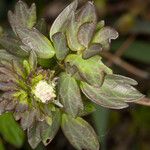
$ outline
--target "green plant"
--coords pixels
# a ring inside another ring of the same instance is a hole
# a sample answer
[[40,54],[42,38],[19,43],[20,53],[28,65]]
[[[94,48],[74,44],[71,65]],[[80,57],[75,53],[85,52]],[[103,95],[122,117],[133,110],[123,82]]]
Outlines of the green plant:
[[34,3],[30,8],[22,1],[17,2],[14,13],[9,11],[8,16],[11,26],[15,34],[12,36],[1,33],[0,39],[0,43],[4,49],[0,49],[0,90],[2,91],[0,99],[0,113],[8,112],[12,112],[16,120],[19,121],[23,129],[27,130],[28,140],[32,148],[36,148],[41,141],[46,145],[50,143],[56,134],[60,126],[70,142],[76,149],[80,150],[84,149],[95,150],[99,150],[99,143],[96,134],[93,129],[82,117],[94,111],[93,102],[104,107],[115,109],[122,109],[128,107],[128,103],[136,101],[144,96],[132,86],[138,84],[135,80],[119,75],[113,74],[112,70],[103,63],[100,55],[102,50],[109,49],[111,40],[118,38],[118,33],[113,29],[109,27],[105,27],[104,21],[97,22],[94,4],[88,1],[81,9],[77,10],[78,3],[76,0],[63,10],[63,11],[54,22],[50,30],[50,39],[43,34],[44,29],[36,23],[36,8]]

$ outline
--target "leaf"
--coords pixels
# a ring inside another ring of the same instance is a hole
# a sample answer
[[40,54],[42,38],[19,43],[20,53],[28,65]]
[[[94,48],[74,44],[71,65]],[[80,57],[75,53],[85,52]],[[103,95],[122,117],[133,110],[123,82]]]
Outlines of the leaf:
[[100,30],[101,29],[105,26],[105,22],[106,21],[102,20],[98,22],[96,26],[96,31]]
[[20,123],[23,130],[25,130],[32,127],[34,123],[35,119],[35,117],[36,113],[35,115],[36,111],[34,110],[30,111],[27,111],[23,112]]
[[78,150],[86,149],[89,150],[99,150],[99,144],[96,133],[95,133],[93,129],[86,121],[79,117],[78,117],[75,119],[70,116],[63,114],[62,119],[62,128],[63,132],[71,144]]
[[57,59],[59,60],[63,60],[65,58],[69,51],[69,47],[68,49],[67,44],[66,38],[64,34],[60,32],[59,32],[55,34],[54,34],[52,38],[53,39],[53,43],[55,48],[56,54]]
[[12,28],[15,33],[16,33],[16,28],[21,27],[26,27],[30,29],[35,25],[36,21],[36,7],[34,3],[32,4],[30,8],[27,5],[27,4],[20,0],[19,0],[16,5],[15,7],[15,11],[13,14],[10,10],[8,13],[8,18]]
[[69,54],[65,60],[65,62],[70,64],[71,67],[76,66],[78,70],[80,75],[85,81],[94,86],[99,87],[100,87],[103,82],[103,81],[105,74],[111,74],[112,72],[109,68],[102,63],[100,55],[99,57],[98,55],[85,60],[84,59],[83,60],[81,56],[73,54]]
[[48,31],[46,22],[44,18],[42,18],[39,20],[38,21],[35,27],[37,29],[44,35],[47,35]]
[[93,35],[93,33],[95,29],[95,24],[93,23],[87,23],[83,24],[82,26],[80,26],[78,34],[78,39],[81,44],[85,47],[88,47]]
[[102,50],[102,46],[99,44],[92,44],[89,46],[90,47],[86,49],[83,53],[83,58],[86,59],[87,59],[98,54],[100,54],[100,53]]
[[118,39],[118,32],[115,30],[109,27],[104,27],[98,31],[95,35],[92,42],[94,43],[98,43],[101,44],[104,49],[109,49],[109,45],[110,45],[112,38],[114,41],[117,37]]
[[128,105],[126,103],[115,98],[114,100],[113,97],[111,97],[110,93],[104,91],[102,87],[101,89],[99,88],[98,88],[91,86],[88,84],[84,82],[82,82],[80,87],[81,87],[82,92],[92,101],[97,104],[104,107],[116,109],[122,109],[128,107]]
[[77,36],[79,28],[79,24],[76,22],[75,18],[75,14],[73,13],[71,18],[70,23],[68,26],[67,31],[66,29],[66,34],[67,38],[68,46],[72,51],[81,51],[85,49],[83,45],[82,47],[82,44],[79,43],[78,38],[78,34]]
[[[108,131],[108,126],[110,122],[109,122],[110,120],[111,110],[107,109],[108,108],[100,107],[98,104],[95,109],[97,110],[92,114],[92,118],[94,122],[95,126],[98,136],[98,137],[101,142],[101,149],[105,149],[107,144],[106,145],[107,137],[108,136],[104,136]],[[119,115],[119,112],[115,112],[118,113]]]
[[76,0],[74,1],[62,11],[59,15],[55,20],[51,27],[50,32],[50,39],[53,40],[52,37],[55,33],[60,32],[63,27],[68,20],[70,19],[72,12],[74,12],[76,9],[78,4],[78,0]]
[[25,78],[25,76],[24,71],[22,66],[18,61],[14,60],[12,60],[12,63],[13,69],[15,72],[16,73],[21,77]]
[[102,86],[103,87],[97,88],[93,87],[88,84],[82,81],[80,86],[83,93],[91,100],[97,104],[102,106],[104,107],[116,109],[122,109],[128,107],[128,104],[125,102],[131,102],[138,101],[141,97],[142,99],[143,95],[129,84],[128,84],[130,80],[129,79],[127,83],[127,79],[124,80],[124,76],[121,80],[116,79],[116,76],[113,78],[114,75],[106,75],[104,82]]
[[0,101],[0,115],[4,113],[5,111],[5,107],[7,106],[8,102],[2,99]]
[[27,46],[37,54],[39,58],[47,59],[53,57],[55,53],[54,49],[50,41],[42,34],[36,29],[35,28],[31,29],[23,28],[18,28],[17,31],[18,36],[19,36],[23,43]]
[[0,82],[10,82],[11,80],[11,78],[3,74],[0,74]]
[[1,82],[0,85],[0,90],[3,91],[12,91],[17,90],[17,88],[16,84],[9,82],[11,83],[7,83]]
[[0,73],[4,74],[9,77],[7,78],[10,79],[15,82],[16,80],[16,74],[11,71],[8,69],[4,67],[0,67]]
[[37,67],[37,56],[34,51],[31,51],[29,58],[29,62],[31,70],[34,71]]
[[6,51],[7,50],[0,49],[0,61],[3,60],[11,62],[12,60],[16,60],[17,58]]
[[32,148],[33,149],[35,149],[41,141],[40,132],[40,127],[38,121],[37,123],[33,123],[35,124],[31,127],[27,129],[27,133],[28,141],[30,145]]
[[76,14],[77,14],[76,17],[78,22],[80,22],[80,24],[86,23],[87,22],[91,22],[96,23],[97,21],[97,19],[95,7],[91,1],[88,1],[82,8],[78,10]]
[[112,80],[116,80],[116,81],[128,84],[132,85],[136,85],[139,83],[137,81],[128,77],[127,77],[120,75],[115,74],[111,75],[107,75],[106,78],[107,79],[108,78]]
[[83,105],[81,97],[80,92],[78,85],[76,81],[72,76],[71,78],[71,75],[66,73],[62,73],[60,76],[59,85],[59,92],[60,100],[64,108],[64,111],[73,116],[76,116],[78,114],[79,110],[82,110],[83,109]]
[[84,101],[84,110],[82,110],[80,111],[78,116],[85,116],[90,114],[96,110],[92,102],[90,102],[86,101],[85,103]]
[[18,148],[19,148],[23,145],[25,138],[24,134],[23,132],[19,126],[15,121],[10,113],[7,113],[0,116],[0,132],[4,139],[9,143],[13,145]]
[[0,45],[7,50],[7,51],[16,56],[22,57],[26,57],[29,56],[29,51],[28,50],[26,51],[20,48],[20,46],[22,43],[22,42],[15,38],[9,37],[5,35],[3,36],[1,36],[0,41]]
[[74,51],[79,51],[84,50],[85,47],[88,47],[89,42],[90,42],[93,35],[97,20],[96,16],[95,9],[94,5],[90,2],[87,2],[85,6],[84,6],[76,13],[72,13],[72,16],[70,22],[66,31],[67,39],[69,48]]
[[105,79],[104,86],[104,87],[109,89],[110,90],[111,90],[114,95],[114,97],[118,97],[117,98],[126,102],[132,102],[137,101],[145,96],[142,94],[132,86],[130,85],[137,85],[137,82],[134,80],[120,75],[116,75],[112,74],[114,75],[107,75]]
[[17,101],[13,100],[11,100],[7,105],[5,108],[6,111],[9,111],[14,110],[17,104]]
[[49,125],[45,122],[41,122],[40,128],[41,132],[41,136],[43,144],[46,146],[52,141],[59,129],[60,125],[61,118],[61,114],[59,110],[57,108],[56,111],[54,111],[52,115],[53,115],[52,118],[52,124],[51,126]]
[[77,16],[77,20],[81,26],[79,28],[78,35],[78,39],[81,44],[85,47],[89,47],[88,46],[91,40],[96,26],[97,20],[97,18],[95,8],[92,2],[89,1],[78,11]]

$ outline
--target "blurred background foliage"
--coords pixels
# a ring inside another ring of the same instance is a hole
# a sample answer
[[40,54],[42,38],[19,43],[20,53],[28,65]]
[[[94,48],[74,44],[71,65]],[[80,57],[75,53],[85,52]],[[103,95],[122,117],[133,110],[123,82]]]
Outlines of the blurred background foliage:
[[[150,1],[148,0],[93,0],[97,8],[98,20],[105,20],[107,26],[112,26],[119,31],[120,36],[117,40],[113,41],[111,47],[110,51],[105,52],[101,53],[101,54],[108,66],[112,67],[115,73],[118,73],[135,79],[140,83],[137,87],[141,92],[150,97],[150,31]],[[93,114],[87,117],[87,118],[93,125],[98,132],[102,150],[150,150],[150,107],[142,106],[135,104],[124,110],[110,110],[102,108],[97,106],[97,111]],[[30,150],[25,134],[14,120],[11,114],[5,114],[0,117],[0,150],[16,150],[14,149]],[[56,17],[71,0],[25,0],[29,5],[33,2],[36,2],[37,8],[38,18],[43,17],[46,21],[49,28]],[[37,150],[74,150],[67,141],[64,137],[60,131],[56,138],[52,142],[49,146],[45,148],[42,144],[38,146]],[[8,10],[13,9],[16,2],[16,0],[0,0],[0,24],[5,30],[10,31],[10,27],[7,20],[7,14]],[[150,105],[149,99],[148,97],[146,105]],[[81,4],[87,1],[85,0],[80,0]]]

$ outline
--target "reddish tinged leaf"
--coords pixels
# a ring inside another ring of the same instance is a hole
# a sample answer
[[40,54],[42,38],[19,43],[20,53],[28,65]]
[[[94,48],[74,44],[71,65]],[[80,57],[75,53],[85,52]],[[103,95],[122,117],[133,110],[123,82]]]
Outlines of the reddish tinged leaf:
[[11,80],[15,82],[17,79],[16,78],[16,74],[8,69],[4,67],[0,67],[0,73],[4,74],[4,75],[8,76],[8,80],[10,77]]
[[109,108],[116,109],[122,109],[128,107],[128,104],[127,104],[119,99],[118,99],[111,97],[111,94],[110,97],[106,96],[110,94],[107,91],[106,94],[104,90],[102,91],[101,92],[101,88],[97,88],[90,85],[84,82],[81,82],[81,86],[80,86],[82,91],[87,97],[88,98],[92,101],[98,105]]
[[101,44],[104,49],[109,49],[111,41],[111,40],[115,40],[119,36],[117,31],[110,27],[104,27],[100,29],[94,36],[92,43],[97,43]]
[[83,58],[86,59],[90,58],[96,55],[100,54],[100,53],[102,50],[102,45],[100,44],[91,44],[83,53]]
[[22,27],[31,28],[35,25],[36,21],[36,7],[34,3],[32,4],[30,8],[28,8],[27,4],[20,0],[19,0],[16,5],[15,10],[15,11],[13,14],[10,10],[8,13],[8,19],[14,32],[17,34],[16,29]]
[[55,33],[60,32],[61,32],[61,30],[64,26],[67,21],[70,20],[72,13],[73,11],[74,13],[76,9],[78,4],[78,0],[76,0],[74,1],[63,10],[55,20],[51,27],[50,32],[50,36],[51,40],[53,40],[52,37]]
[[31,127],[27,129],[27,131],[28,141],[30,145],[32,148],[33,149],[35,149],[41,141],[40,131],[40,127],[38,122],[35,122],[37,123],[33,123],[35,124]]
[[142,94],[137,90],[134,87],[130,86],[134,84],[137,82],[132,79],[121,76],[116,75],[112,74],[113,75],[106,75],[103,85],[99,88],[94,87],[82,81],[80,86],[84,94],[91,100],[97,104],[102,106],[104,107],[116,109],[122,109],[128,106],[129,105],[125,102],[132,102],[137,101],[145,96]]
[[30,110],[32,111],[27,111],[22,114],[21,121],[21,126],[23,129],[24,130],[28,129],[28,128],[32,127],[35,121],[36,110],[35,112],[35,110]]
[[61,114],[59,110],[57,108],[56,111],[53,112],[52,117],[52,125],[49,125],[45,122],[41,122],[40,128],[41,136],[42,141],[45,146],[47,146],[53,139],[57,133],[59,129],[61,120]]
[[5,108],[8,103],[5,99],[4,101],[1,101],[0,104],[0,115],[5,112]]
[[9,102],[5,108],[6,111],[10,111],[14,109],[15,109],[16,104],[17,106],[17,101],[13,100]]
[[47,59],[53,57],[55,53],[54,48],[51,43],[48,39],[47,37],[46,37],[36,29],[34,28],[30,29],[24,28],[17,28],[17,33],[23,43],[32,50],[36,53],[39,58]]
[[8,83],[0,82],[0,90],[5,91],[14,91],[18,89],[18,86],[17,88],[16,84],[9,82],[11,83]]
[[59,33],[54,34],[52,37],[56,53],[56,56],[58,60],[62,60],[66,57],[69,52],[69,47],[68,49],[66,37],[63,33],[59,32]]
[[[15,55],[10,57],[15,58],[15,60],[18,59],[14,56],[25,57],[29,56],[29,52],[27,49],[26,51],[20,48],[20,47],[22,44],[22,43],[19,39],[13,38],[5,35],[1,37],[0,40],[0,45],[9,52],[7,55],[7,57],[11,55],[9,54],[11,54]],[[5,58],[3,53],[3,57],[2,54],[0,53],[1,56],[0,57],[4,58],[3,59]]]

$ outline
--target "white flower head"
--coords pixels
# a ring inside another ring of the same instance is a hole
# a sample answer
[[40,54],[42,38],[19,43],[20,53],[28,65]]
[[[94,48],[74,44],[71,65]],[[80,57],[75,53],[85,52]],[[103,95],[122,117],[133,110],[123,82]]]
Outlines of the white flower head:
[[49,85],[46,81],[42,80],[43,81],[39,81],[39,83],[35,86],[34,93],[36,97],[40,99],[43,103],[45,103],[49,101],[52,101],[56,96],[54,88],[54,85],[50,84]]

